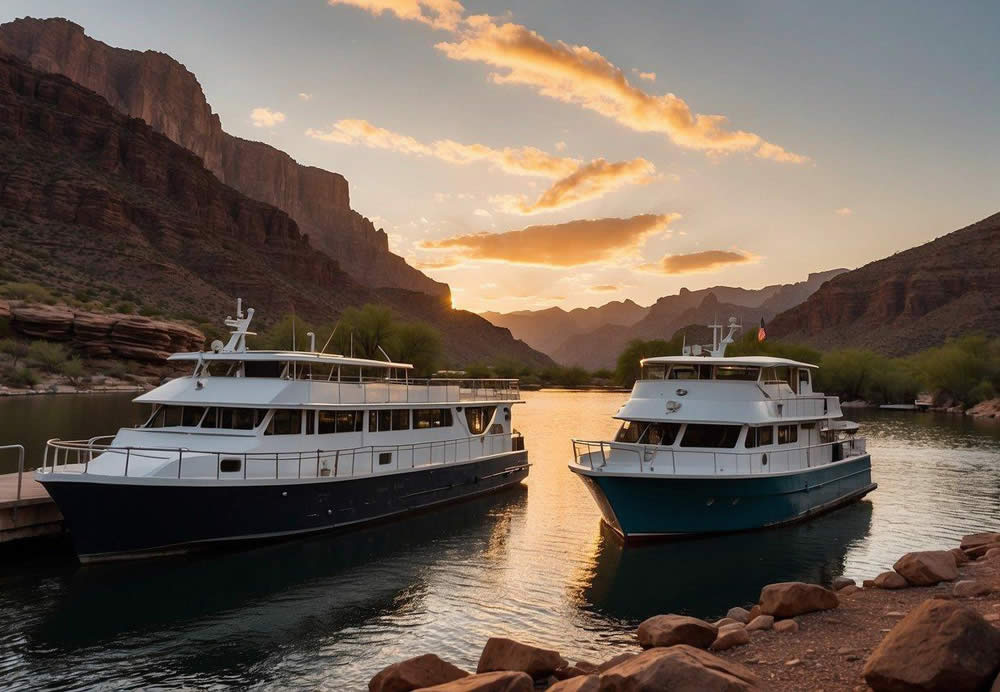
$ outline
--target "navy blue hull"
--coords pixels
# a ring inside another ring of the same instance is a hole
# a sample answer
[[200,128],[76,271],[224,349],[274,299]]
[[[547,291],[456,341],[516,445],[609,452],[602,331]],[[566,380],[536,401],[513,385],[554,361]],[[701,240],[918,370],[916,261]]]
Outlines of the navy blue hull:
[[359,525],[486,493],[521,482],[528,474],[527,451],[518,451],[467,463],[428,467],[407,472],[344,480],[323,479],[300,482],[258,484],[244,483],[199,485],[83,482],[57,479],[42,481],[60,509],[80,560],[84,562],[143,552],[160,553],[176,552],[197,545],[286,536]]
[[648,474],[642,477],[578,473],[600,507],[605,522],[627,538],[733,532],[756,529],[798,521],[862,497],[876,487],[871,480],[870,456],[866,455],[859,458],[779,476],[707,479],[659,477]]

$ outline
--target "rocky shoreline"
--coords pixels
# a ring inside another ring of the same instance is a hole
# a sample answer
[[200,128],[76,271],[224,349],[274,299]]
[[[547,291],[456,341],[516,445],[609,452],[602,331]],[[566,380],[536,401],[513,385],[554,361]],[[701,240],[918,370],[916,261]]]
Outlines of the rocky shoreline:
[[474,673],[469,673],[429,653],[387,666],[370,680],[368,692],[407,692],[414,690],[441,692],[626,692],[738,690],[841,690],[886,692],[908,690],[951,692],[1000,690],[1000,532],[966,535],[957,548],[906,553],[889,570],[859,585],[852,579],[838,576],[830,586],[788,582],[763,587],[758,603],[730,608],[725,618],[713,623],[682,615],[654,615],[640,624],[636,634],[637,647],[601,663],[566,659],[558,651],[503,638],[488,639]]

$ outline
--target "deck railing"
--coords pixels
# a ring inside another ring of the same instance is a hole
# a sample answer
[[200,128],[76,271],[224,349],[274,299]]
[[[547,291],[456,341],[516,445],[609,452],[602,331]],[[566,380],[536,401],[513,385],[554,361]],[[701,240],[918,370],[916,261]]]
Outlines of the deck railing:
[[[281,381],[302,383],[310,387],[309,401],[332,404],[430,403],[454,403],[488,401],[520,401],[519,379],[479,379],[427,378],[415,379],[366,377],[356,378],[331,379],[318,373],[312,374],[307,371],[299,371],[295,377],[283,378]],[[231,379],[225,376],[197,377],[202,387],[211,385],[213,379]],[[266,378],[241,378],[244,382],[251,383]]]
[[[762,451],[758,449],[723,449],[719,450],[677,449],[666,446],[572,439],[574,460],[577,465],[586,466],[594,470],[609,469],[629,471],[633,468],[629,460],[634,456],[639,473],[650,472],[665,475],[703,475],[709,473],[707,462],[712,461],[711,473],[715,475],[740,474],[763,474],[817,467],[866,453],[866,440],[862,436],[804,446],[782,446]],[[777,460],[784,460],[784,468],[775,468]],[[829,456],[817,452],[827,448],[832,450]],[[797,461],[794,467],[791,462],[793,455]],[[677,473],[679,459],[681,471]]]
[[[235,452],[158,447],[112,446],[95,442],[106,437],[67,441],[55,439],[47,441],[40,473],[68,473],[91,474],[90,464],[97,459],[109,455],[121,462],[120,473],[117,468],[108,469],[106,464],[100,469],[100,476],[168,478],[202,480],[291,479],[375,475],[382,472],[461,462],[507,452],[523,450],[523,438],[518,432],[479,435],[462,438],[400,445],[374,445],[348,449],[283,452]],[[163,474],[163,466],[151,473],[135,473],[136,465],[151,460],[167,462],[170,474]],[[223,470],[224,462],[233,470]],[[176,471],[169,468],[176,461]]]

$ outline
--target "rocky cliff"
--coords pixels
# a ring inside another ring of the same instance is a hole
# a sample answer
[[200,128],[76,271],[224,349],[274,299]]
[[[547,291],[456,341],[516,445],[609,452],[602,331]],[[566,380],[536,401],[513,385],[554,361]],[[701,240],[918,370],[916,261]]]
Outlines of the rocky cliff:
[[141,119],[125,116],[97,94],[60,75],[44,74],[11,57],[0,54],[0,267],[5,277],[44,285],[64,295],[95,295],[131,300],[167,314],[214,322],[232,311],[235,296],[244,297],[267,322],[293,310],[315,321],[332,321],[345,307],[385,302],[407,319],[424,318],[443,332],[446,354],[454,363],[515,357],[538,366],[552,361],[474,314],[453,310],[437,297],[396,288],[372,289],[357,283],[326,255],[316,250],[287,214],[224,185],[204,167],[201,158],[153,130]]
[[890,355],[902,355],[937,345],[949,338],[972,332],[1000,335],[1000,224],[999,213],[970,226],[836,277],[824,285],[803,303],[777,316],[770,325],[769,334],[782,339],[807,343],[821,348],[844,347],[870,348]]
[[194,74],[168,55],[153,51],[142,52],[115,48],[87,36],[82,27],[66,20],[22,18],[0,26],[0,49],[28,62],[39,71],[62,74],[103,96],[116,109],[147,122],[152,128],[202,158],[206,167],[226,184],[252,198],[285,211],[316,246],[340,262],[345,271],[366,285],[396,287],[425,292],[449,300],[450,292],[446,284],[436,282],[410,266],[401,257],[389,252],[387,235],[350,207],[348,183],[342,175],[313,167],[301,166],[285,153],[265,144],[233,137],[223,130],[220,119],[212,110]]

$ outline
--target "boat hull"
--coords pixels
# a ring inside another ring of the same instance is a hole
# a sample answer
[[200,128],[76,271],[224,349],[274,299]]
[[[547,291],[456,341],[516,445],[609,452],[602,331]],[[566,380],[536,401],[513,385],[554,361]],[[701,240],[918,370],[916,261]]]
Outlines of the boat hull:
[[869,454],[852,459],[787,474],[729,478],[706,478],[657,476],[650,474],[623,476],[573,467],[595,499],[607,524],[627,539],[735,532],[757,529],[800,521],[859,499],[877,487],[871,480],[871,464]]
[[84,562],[168,554],[237,541],[260,540],[363,525],[502,489],[521,482],[528,474],[527,451],[516,451],[458,464],[430,466],[409,471],[348,479],[320,479],[277,481],[166,483],[136,479],[69,478],[57,476],[40,479],[61,510],[79,559]]

